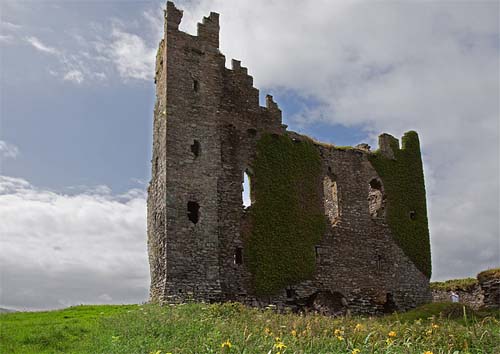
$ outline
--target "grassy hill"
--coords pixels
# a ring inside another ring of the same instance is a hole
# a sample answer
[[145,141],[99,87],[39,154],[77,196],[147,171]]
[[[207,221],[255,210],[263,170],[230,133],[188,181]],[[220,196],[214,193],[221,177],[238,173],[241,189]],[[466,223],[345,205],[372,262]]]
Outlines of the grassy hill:
[[374,353],[451,353],[500,353],[500,311],[476,313],[464,309],[460,304],[442,303],[429,304],[409,312],[378,318],[333,318],[316,315],[277,314],[273,311],[252,309],[239,304],[229,303],[225,304],[190,304],[160,307],[155,305],[91,306],[79,306],[57,311],[25,313],[0,314],[0,353],[152,353],[156,354],[201,353],[347,353],[351,354]]

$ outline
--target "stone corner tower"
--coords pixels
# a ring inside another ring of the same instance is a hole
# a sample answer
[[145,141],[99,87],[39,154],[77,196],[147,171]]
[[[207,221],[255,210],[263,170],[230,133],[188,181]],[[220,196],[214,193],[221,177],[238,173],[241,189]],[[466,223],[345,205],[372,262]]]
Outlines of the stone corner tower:
[[[229,155],[223,152],[224,145],[235,127],[248,125],[249,134],[254,136],[265,127],[282,132],[281,112],[270,96],[267,97],[267,107],[259,107],[259,91],[253,87],[253,79],[236,59],[232,61],[232,69],[225,68],[225,57],[219,52],[219,14],[212,12],[198,24],[196,36],[180,31],[179,26],[183,13],[168,0],[165,15],[164,37],[160,43],[156,61],[156,103],[154,112],[152,177],[148,192],[148,244],[151,278],[150,299],[154,302],[190,298],[205,300],[221,300],[220,245],[225,241],[220,239],[220,233],[224,230],[219,221],[224,217],[224,201],[231,197],[223,191],[231,182],[225,178],[234,163],[228,165]],[[241,182],[234,192],[241,208]]]

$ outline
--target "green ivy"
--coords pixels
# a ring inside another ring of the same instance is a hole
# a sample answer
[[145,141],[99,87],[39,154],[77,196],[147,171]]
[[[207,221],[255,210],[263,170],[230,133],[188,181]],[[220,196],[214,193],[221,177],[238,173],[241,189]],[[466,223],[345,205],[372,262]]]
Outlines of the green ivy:
[[250,233],[245,238],[245,261],[253,276],[254,288],[257,294],[262,295],[274,294],[285,287],[311,278],[315,270],[315,245],[321,240],[327,225],[322,206],[321,159],[317,148],[309,141],[295,142],[288,136],[264,134],[258,142],[256,156],[253,166],[252,187],[255,201],[249,210],[252,226]]
[[[379,150],[370,155],[370,161],[382,180],[387,198],[387,222],[397,243],[404,252],[425,275],[430,278],[431,274],[431,257],[426,202],[424,179],[418,135],[414,130],[403,134],[401,150],[395,137],[390,143],[395,159],[385,158]],[[415,213],[414,218],[410,218],[411,211]]]

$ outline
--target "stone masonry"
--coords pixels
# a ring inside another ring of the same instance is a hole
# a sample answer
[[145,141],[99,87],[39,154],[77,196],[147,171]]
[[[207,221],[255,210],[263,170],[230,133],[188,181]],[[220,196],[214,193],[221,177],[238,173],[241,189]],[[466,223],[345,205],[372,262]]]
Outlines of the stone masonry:
[[[270,95],[266,96],[266,107],[259,106],[259,91],[253,87],[253,79],[237,60],[233,60],[231,69],[225,68],[225,57],[219,52],[219,15],[213,12],[199,23],[196,36],[179,31],[179,26],[183,13],[168,1],[165,16],[165,34],[160,44],[156,60],[156,103],[154,112],[152,177],[148,192],[148,244],[151,278],[150,301],[160,303],[188,301],[238,301],[255,306],[275,305],[279,307],[312,308],[328,312],[379,313],[397,309],[405,310],[430,301],[429,279],[420,271],[395,242],[385,219],[385,204],[384,185],[369,161],[369,147],[365,144],[347,149],[314,142],[322,158],[324,206],[326,215],[330,221],[326,232],[316,247],[316,270],[310,280],[291,285],[273,296],[257,296],[251,286],[252,276],[241,259],[245,251],[242,236],[243,230],[250,227],[242,201],[242,184],[245,171],[252,178],[252,162],[255,157],[256,143],[263,134],[287,134],[298,142],[312,139],[287,130],[282,123],[281,111]],[[385,134],[379,138],[380,151],[390,157],[392,152]]]

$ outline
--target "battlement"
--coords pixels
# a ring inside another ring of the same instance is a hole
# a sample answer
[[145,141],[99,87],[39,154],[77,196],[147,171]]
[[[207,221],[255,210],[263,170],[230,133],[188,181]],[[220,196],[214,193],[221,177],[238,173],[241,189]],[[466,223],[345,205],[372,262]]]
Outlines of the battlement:
[[[215,12],[211,12],[208,17],[203,17],[202,22],[197,24],[197,33],[196,37],[200,38],[203,41],[207,44],[218,49],[219,45],[219,33],[220,29],[219,24],[219,14]],[[168,1],[167,4],[165,14],[165,21],[167,30],[179,30],[179,26],[182,20],[183,15],[183,11],[177,8],[172,1]]]
[[394,159],[397,152],[401,150],[410,151],[420,151],[420,147],[418,135],[415,131],[409,131],[405,133],[401,139],[401,148],[398,139],[391,135],[386,133],[379,135],[379,151],[381,154],[383,156],[390,159]]
[[[182,19],[183,11],[177,8],[172,1],[168,1],[165,12],[166,32],[167,43],[169,42],[168,38],[172,37],[171,41],[179,41],[177,37],[183,38],[185,43],[185,48],[188,48],[197,55],[206,57],[207,52],[213,53],[216,57],[218,64],[225,63],[225,56],[218,51],[219,45],[219,33],[220,29],[219,20],[220,17],[218,13],[212,12],[207,16],[203,17],[202,21],[197,24],[197,35],[191,35],[178,29]],[[233,93],[229,96],[233,98],[228,104],[247,110],[263,113],[272,116],[271,120],[281,123],[281,112],[277,104],[273,101],[272,96],[266,97],[266,103],[264,107],[260,106],[259,101],[259,90],[253,86],[254,80],[252,76],[248,74],[248,69],[241,65],[241,61],[236,59],[231,59],[231,68],[221,67],[222,75],[226,77],[225,89]],[[198,58],[191,61],[199,61]],[[157,63],[161,62],[157,58]]]
[[208,17],[204,17],[201,23],[197,23],[197,36],[202,40],[214,47],[219,48],[219,33],[220,29],[219,24],[219,14],[212,11]]
[[178,29],[182,19],[183,15],[183,11],[176,8],[175,4],[171,1],[168,1],[167,4],[165,12],[165,23],[167,28],[170,29],[176,30]]

